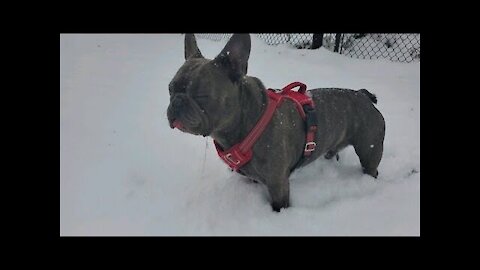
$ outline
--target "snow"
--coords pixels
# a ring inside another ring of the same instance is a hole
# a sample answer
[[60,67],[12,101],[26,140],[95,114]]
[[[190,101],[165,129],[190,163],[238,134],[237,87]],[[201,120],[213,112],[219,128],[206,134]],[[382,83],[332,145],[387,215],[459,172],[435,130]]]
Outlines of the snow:
[[[386,123],[386,133],[383,158],[380,165],[378,179],[362,174],[358,158],[351,146],[340,152],[340,160],[322,158],[293,173],[291,177],[291,207],[278,213],[271,211],[266,188],[260,184],[251,183],[240,176],[229,171],[217,155],[211,139],[182,133],[169,127],[165,111],[169,103],[168,84],[183,62],[183,36],[178,34],[92,34],[62,34],[60,40],[61,51],[60,180],[60,235],[315,235],[325,236],[374,235],[420,235],[420,63],[395,63],[384,59],[372,60],[355,59],[333,53],[323,48],[316,50],[295,50],[287,45],[269,46],[253,35],[248,74],[260,78],[267,87],[280,88],[293,81],[301,81],[310,88],[325,87],[364,88],[377,95],[378,100],[377,108],[383,113]],[[219,53],[227,41],[197,39],[197,43],[204,56],[211,59]]]

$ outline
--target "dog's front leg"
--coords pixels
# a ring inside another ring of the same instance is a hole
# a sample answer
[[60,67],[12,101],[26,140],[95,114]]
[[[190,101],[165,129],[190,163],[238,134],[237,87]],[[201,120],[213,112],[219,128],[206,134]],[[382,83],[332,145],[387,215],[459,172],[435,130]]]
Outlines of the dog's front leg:
[[289,181],[288,174],[284,176],[277,177],[266,180],[267,187],[270,195],[272,209],[277,212],[279,212],[281,208],[285,208],[289,207]]

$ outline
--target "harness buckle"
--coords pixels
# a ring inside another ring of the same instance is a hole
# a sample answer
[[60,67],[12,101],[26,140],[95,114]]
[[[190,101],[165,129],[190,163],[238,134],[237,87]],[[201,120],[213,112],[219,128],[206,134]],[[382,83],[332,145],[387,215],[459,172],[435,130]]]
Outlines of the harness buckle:
[[230,153],[227,154],[223,157],[231,163],[235,165],[238,165],[240,162],[240,160],[235,160],[232,158],[232,154]]
[[304,151],[306,152],[310,152],[314,151],[316,147],[316,143],[314,142],[309,142],[307,143],[306,143]]

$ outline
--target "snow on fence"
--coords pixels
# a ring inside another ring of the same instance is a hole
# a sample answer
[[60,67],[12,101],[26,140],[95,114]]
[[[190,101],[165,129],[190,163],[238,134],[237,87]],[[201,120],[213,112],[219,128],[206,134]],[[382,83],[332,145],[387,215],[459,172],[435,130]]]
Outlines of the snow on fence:
[[[372,59],[383,58],[398,62],[411,62],[420,60],[420,34],[400,34],[390,33],[386,34],[378,33],[332,33],[310,34],[255,34],[269,45],[288,44],[299,49],[315,49],[322,46],[332,51],[355,58]],[[233,34],[195,34],[199,38],[204,38],[217,41],[228,38]]]

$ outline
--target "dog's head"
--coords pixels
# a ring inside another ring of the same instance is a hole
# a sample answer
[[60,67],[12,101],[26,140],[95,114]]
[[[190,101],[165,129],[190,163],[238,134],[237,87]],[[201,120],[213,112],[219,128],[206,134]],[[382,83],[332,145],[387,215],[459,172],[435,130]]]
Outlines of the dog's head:
[[251,44],[250,36],[246,34],[234,34],[220,53],[212,60],[204,58],[199,49],[193,34],[185,34],[185,61],[169,84],[170,104],[167,111],[167,115],[171,128],[177,128],[185,132],[197,135],[208,136],[214,131],[222,128],[234,121],[240,109],[239,98],[243,79],[247,72],[247,64],[250,52]]

